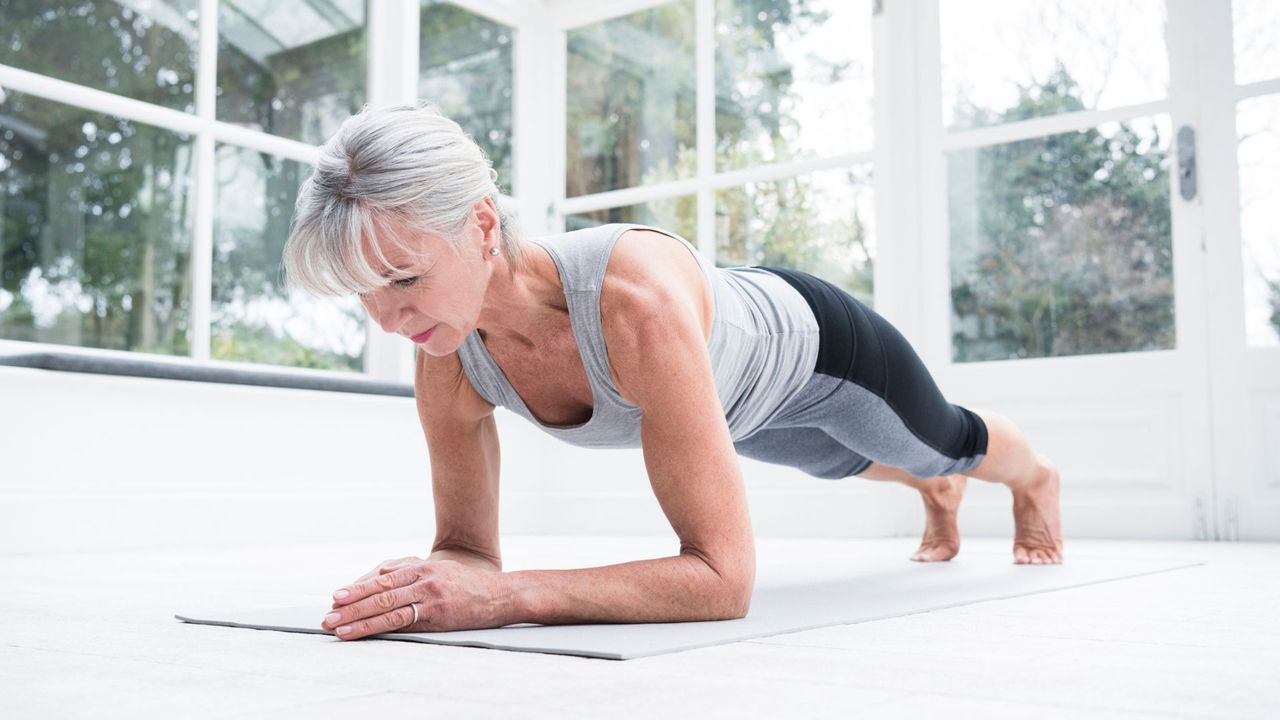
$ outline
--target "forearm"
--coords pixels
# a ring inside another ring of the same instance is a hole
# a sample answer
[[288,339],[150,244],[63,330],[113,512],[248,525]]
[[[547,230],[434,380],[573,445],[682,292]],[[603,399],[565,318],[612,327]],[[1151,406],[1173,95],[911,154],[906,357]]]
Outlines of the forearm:
[[511,583],[513,602],[511,623],[528,622],[547,625],[562,624],[672,622],[736,619],[746,615],[749,594],[728,585],[711,566],[694,554],[682,555],[599,567],[567,570],[531,570],[506,573]]

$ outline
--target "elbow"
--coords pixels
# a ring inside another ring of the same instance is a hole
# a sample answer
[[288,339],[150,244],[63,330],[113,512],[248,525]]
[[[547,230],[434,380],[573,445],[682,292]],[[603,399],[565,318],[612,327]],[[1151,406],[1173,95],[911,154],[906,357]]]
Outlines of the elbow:
[[734,556],[733,562],[716,562],[708,555],[697,551],[687,545],[682,550],[682,554],[692,555],[698,558],[708,571],[706,580],[712,587],[707,596],[711,601],[711,613],[715,616],[706,619],[713,620],[743,619],[748,613],[754,588],[755,574],[755,559],[754,552]]
[[749,566],[751,571],[742,573],[731,579],[722,576],[720,586],[721,596],[725,600],[721,605],[722,611],[720,619],[742,619],[748,614],[754,587],[754,561]]
[[738,589],[738,591],[730,594],[730,601],[726,615],[723,619],[741,619],[746,617],[749,611],[753,588],[749,586],[744,589]]

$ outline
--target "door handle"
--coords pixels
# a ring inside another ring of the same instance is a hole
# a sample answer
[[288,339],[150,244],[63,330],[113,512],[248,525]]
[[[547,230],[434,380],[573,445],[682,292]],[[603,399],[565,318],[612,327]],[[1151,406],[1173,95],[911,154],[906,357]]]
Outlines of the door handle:
[[1184,126],[1179,129],[1177,136],[1177,155],[1179,186],[1179,191],[1182,198],[1187,201],[1192,201],[1197,195],[1196,151],[1195,130],[1190,126]]

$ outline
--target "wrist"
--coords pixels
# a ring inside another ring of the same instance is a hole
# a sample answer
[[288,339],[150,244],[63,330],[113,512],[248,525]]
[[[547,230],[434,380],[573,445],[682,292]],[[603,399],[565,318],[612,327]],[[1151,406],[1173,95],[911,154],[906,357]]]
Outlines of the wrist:
[[531,599],[531,587],[528,574],[522,571],[512,571],[501,574],[503,586],[501,595],[504,600],[503,617],[504,625],[532,622],[537,622],[534,615]]
[[443,548],[434,551],[425,559],[429,561],[436,560],[450,560],[474,567],[501,572],[501,562],[489,558],[470,551],[453,548]]

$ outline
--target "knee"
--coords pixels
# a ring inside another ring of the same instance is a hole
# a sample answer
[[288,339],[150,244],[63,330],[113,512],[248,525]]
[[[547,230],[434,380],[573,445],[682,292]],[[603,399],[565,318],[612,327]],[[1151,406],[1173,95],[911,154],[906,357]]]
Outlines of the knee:
[[845,463],[835,464],[820,468],[815,468],[808,471],[811,476],[821,479],[839,480],[855,476],[870,466],[872,462],[863,458],[857,458],[851,463]]

